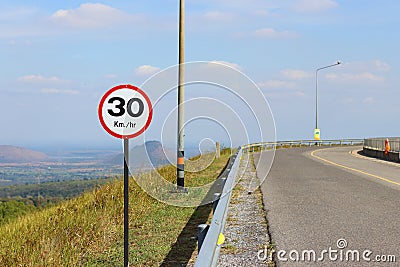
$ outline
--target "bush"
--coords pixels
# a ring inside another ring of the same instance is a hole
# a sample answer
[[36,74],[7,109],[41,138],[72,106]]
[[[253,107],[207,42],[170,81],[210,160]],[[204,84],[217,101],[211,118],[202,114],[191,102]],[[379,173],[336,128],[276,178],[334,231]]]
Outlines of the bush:
[[0,225],[10,222],[10,221],[15,219],[26,214],[30,213],[36,209],[33,205],[29,205],[19,201],[13,200],[9,201],[1,201],[0,204]]

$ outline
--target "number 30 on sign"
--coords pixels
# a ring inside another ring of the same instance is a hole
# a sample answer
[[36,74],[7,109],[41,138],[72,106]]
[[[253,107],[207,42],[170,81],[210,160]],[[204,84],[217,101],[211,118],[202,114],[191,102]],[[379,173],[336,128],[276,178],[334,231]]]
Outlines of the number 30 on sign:
[[112,88],[102,97],[98,109],[99,120],[104,129],[110,134],[115,137],[123,139],[133,138],[143,133],[149,127],[152,117],[152,106],[149,97],[140,89],[131,85],[120,85]]

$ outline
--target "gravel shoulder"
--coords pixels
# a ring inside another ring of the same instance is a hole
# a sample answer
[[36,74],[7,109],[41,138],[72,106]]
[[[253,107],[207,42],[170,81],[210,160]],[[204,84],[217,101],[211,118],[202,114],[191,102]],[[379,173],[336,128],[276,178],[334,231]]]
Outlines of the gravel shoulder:
[[274,266],[272,262],[269,262],[268,258],[264,253],[270,245],[270,241],[268,233],[268,228],[262,201],[262,197],[260,189],[250,193],[245,189],[249,183],[259,178],[257,178],[252,156],[248,157],[244,156],[242,159],[239,173],[243,173],[243,175],[234,189],[230,203],[228,212],[228,216],[224,232],[225,236],[225,242],[222,246],[218,262],[218,266]]

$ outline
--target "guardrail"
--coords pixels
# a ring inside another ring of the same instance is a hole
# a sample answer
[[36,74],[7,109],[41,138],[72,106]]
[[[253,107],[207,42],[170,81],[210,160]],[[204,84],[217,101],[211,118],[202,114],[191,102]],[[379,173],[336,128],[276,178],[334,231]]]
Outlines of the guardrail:
[[384,160],[396,162],[400,162],[400,138],[396,137],[387,138],[388,140],[389,138],[390,150],[387,152],[385,152],[385,142],[386,138],[369,138],[364,139],[363,153],[368,156],[379,158]]
[[194,267],[213,267],[217,265],[217,263],[221,247],[224,238],[223,233],[227,217],[229,204],[232,194],[232,190],[235,184],[239,168],[241,158],[243,153],[276,148],[311,146],[318,145],[316,146],[350,145],[363,144],[364,139],[341,139],[339,140],[321,140],[317,141],[313,140],[284,141],[257,143],[246,145],[239,147],[238,151],[233,157],[231,162],[227,167],[227,177],[218,178],[220,183],[222,180],[222,194],[217,194],[216,192],[217,197],[213,204],[214,212],[211,223],[210,225],[202,224],[198,226],[198,241],[199,253]]
[[266,142],[260,143],[256,143],[243,146],[244,152],[246,152],[250,150],[254,152],[255,150],[259,149],[263,150],[276,148],[275,149],[292,147],[315,146],[332,146],[337,145],[335,146],[352,145],[363,145],[365,139],[339,139],[335,140],[306,140],[286,141]]
[[[224,229],[228,212],[229,204],[239,168],[240,161],[243,151],[240,147],[234,158],[233,164],[227,168],[229,172],[224,183],[221,196],[217,201],[211,223],[209,227],[205,227],[205,225],[199,225],[199,252],[195,266],[196,267],[216,266],[218,260],[220,249],[222,244],[219,240],[223,242],[224,237],[222,233]],[[204,239],[200,237],[205,237]]]
[[[364,139],[364,147],[370,149],[384,151],[385,149],[385,142],[386,138],[368,138]],[[400,138],[396,137],[390,137],[392,138],[387,138],[389,139],[390,147],[390,151],[395,152],[399,152],[400,150]]]

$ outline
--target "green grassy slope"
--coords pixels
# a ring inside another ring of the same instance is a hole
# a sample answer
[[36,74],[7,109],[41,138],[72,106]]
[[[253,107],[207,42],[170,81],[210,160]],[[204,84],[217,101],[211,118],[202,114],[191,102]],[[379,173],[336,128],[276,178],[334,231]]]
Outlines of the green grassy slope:
[[[85,193],[79,197],[22,217],[0,227],[0,266],[120,266],[123,262],[123,183],[121,179],[97,188],[92,192]],[[177,264],[167,259],[172,247],[188,254],[187,249],[193,249],[194,238],[197,234],[195,226],[209,216],[209,209],[184,208],[171,206],[158,201],[147,195],[131,178],[130,185],[130,266],[137,266],[172,266]],[[225,151],[220,159],[216,160],[206,169],[198,173],[190,173],[186,175],[188,185],[192,184],[197,185],[200,179],[216,178],[225,165],[230,155],[230,151]],[[177,242],[178,236],[182,237],[182,230],[187,227],[190,219],[193,230],[193,235],[185,236]],[[168,177],[172,182],[175,178],[175,169],[172,165],[164,168],[164,173],[172,173]]]

